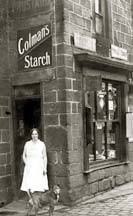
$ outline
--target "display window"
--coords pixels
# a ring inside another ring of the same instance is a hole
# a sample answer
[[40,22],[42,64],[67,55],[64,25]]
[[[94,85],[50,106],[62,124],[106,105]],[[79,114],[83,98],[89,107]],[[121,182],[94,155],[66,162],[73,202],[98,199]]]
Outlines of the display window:
[[121,104],[120,83],[118,82],[108,81],[103,80],[101,84],[101,88],[100,90],[92,91],[87,91],[86,93],[85,100],[87,100],[86,105],[86,140],[88,147],[88,157],[90,162],[97,161],[101,161],[111,159],[117,159],[120,134],[120,130],[121,110]]

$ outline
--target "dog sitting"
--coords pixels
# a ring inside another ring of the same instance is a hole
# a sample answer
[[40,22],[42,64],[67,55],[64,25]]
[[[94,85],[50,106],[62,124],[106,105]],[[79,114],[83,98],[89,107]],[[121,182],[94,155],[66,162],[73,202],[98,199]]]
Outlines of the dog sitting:
[[46,204],[50,205],[49,206],[49,216],[53,216],[54,208],[55,204],[58,202],[60,194],[60,187],[57,185],[55,185],[50,191],[44,192],[37,192],[31,193],[29,189],[29,195],[30,199],[29,202],[29,206],[27,214],[27,216],[29,216],[32,209],[34,209],[35,213],[35,216],[39,215],[38,214],[39,208]]

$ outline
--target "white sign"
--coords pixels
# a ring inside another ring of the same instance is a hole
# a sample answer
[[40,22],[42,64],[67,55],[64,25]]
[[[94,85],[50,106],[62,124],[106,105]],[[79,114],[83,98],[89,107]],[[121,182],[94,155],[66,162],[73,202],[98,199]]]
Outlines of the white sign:
[[97,39],[93,38],[87,36],[83,36],[77,33],[74,33],[74,41],[75,47],[87,50],[94,52],[96,52],[96,40]]
[[113,112],[114,108],[114,105],[112,100],[109,100],[109,110],[111,111],[112,110]]
[[128,54],[126,49],[118,47],[118,46],[112,44],[111,47],[111,57],[123,60],[128,61]]
[[126,137],[129,138],[133,138],[133,113],[132,112],[130,113],[126,113]]

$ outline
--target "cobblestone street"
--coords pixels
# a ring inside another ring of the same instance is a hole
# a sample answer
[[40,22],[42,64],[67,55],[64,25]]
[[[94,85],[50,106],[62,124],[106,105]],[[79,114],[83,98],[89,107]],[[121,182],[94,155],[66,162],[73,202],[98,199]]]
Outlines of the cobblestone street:
[[74,207],[70,208],[65,208],[55,213],[55,216],[69,216],[67,215],[74,216],[82,216],[80,215],[89,216],[126,216],[132,216],[133,214],[133,194],[128,195],[122,196],[103,201],[99,201],[95,203],[86,203],[88,202],[81,203],[78,205]]
[[[117,187],[116,188],[112,190],[97,196],[91,199],[87,199],[72,207],[58,205],[55,208],[54,216],[133,216],[133,182],[131,182],[124,185]],[[0,215],[4,215],[13,216],[11,215],[18,216],[22,216],[26,215],[26,204],[25,202],[20,200],[21,201],[15,201],[2,208],[0,208]],[[48,209],[46,206],[43,211],[40,211],[39,215],[49,216],[48,215]]]

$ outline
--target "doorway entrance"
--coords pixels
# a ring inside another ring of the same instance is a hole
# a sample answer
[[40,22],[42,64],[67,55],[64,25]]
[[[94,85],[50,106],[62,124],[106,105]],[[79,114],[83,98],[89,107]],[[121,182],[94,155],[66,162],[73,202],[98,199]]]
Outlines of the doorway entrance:
[[21,97],[23,98],[17,98],[16,97],[14,106],[15,110],[15,122],[14,126],[15,131],[14,132],[15,136],[14,143],[14,150],[15,168],[15,172],[16,188],[16,192],[18,197],[19,197],[23,194],[21,193],[20,192],[20,188],[22,180],[24,165],[22,158],[22,155],[25,142],[31,139],[31,137],[30,132],[32,128],[38,128],[40,132],[40,137],[41,135],[41,98],[39,97],[29,97],[25,98]]

